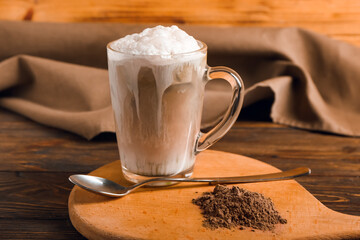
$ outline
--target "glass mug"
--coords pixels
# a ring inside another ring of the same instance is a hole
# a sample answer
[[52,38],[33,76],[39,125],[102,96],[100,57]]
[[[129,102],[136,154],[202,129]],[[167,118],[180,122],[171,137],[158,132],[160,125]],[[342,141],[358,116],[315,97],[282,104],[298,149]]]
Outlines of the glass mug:
[[[209,147],[226,134],[238,117],[243,101],[244,89],[242,80],[236,72],[226,67],[208,67],[206,63],[207,57],[207,47],[205,43],[198,41],[200,49],[196,51],[166,56],[152,55],[137,55],[119,52],[112,47],[113,42],[107,44],[108,64],[111,98],[115,121],[117,141],[122,169],[125,178],[130,181],[137,182],[155,177],[175,176],[188,177],[192,175],[196,155]],[[206,133],[200,132],[201,115],[202,111],[205,86],[209,80],[224,78],[232,86],[232,97],[230,105],[222,120],[212,129]]]

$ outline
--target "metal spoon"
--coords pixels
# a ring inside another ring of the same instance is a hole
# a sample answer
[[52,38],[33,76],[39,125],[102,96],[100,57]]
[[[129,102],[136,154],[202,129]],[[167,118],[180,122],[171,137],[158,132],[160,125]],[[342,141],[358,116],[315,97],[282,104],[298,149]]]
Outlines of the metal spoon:
[[172,177],[160,178],[149,179],[127,187],[120,185],[110,180],[103,178],[94,176],[77,174],[78,175],[71,175],[69,178],[70,181],[80,187],[93,192],[107,196],[114,197],[119,197],[124,196],[128,194],[135,189],[148,184],[155,182],[207,182],[211,184],[219,184],[242,183],[260,182],[271,181],[285,180],[307,175],[311,173],[310,169],[306,167],[301,167],[294,169],[277,173],[257,175],[244,176],[230,177],[206,178],[176,178]]

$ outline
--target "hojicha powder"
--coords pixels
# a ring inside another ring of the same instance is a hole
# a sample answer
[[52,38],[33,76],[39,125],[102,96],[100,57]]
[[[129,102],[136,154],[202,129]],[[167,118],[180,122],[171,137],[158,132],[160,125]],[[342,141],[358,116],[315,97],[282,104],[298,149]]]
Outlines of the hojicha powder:
[[264,230],[273,230],[278,223],[283,224],[287,223],[287,220],[281,217],[275,208],[272,200],[259,193],[250,191],[234,186],[231,189],[221,185],[217,185],[212,192],[206,192],[196,199],[193,199],[192,202],[201,208],[204,218],[203,225],[208,228],[212,229],[221,228],[228,228],[239,227],[240,229],[244,229],[244,227],[250,227],[254,229]]

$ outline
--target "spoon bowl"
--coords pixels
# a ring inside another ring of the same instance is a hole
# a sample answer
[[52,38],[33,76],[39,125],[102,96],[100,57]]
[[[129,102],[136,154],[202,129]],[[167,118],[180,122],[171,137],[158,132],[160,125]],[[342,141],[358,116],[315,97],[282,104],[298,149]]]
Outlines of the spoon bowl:
[[307,175],[311,173],[311,169],[305,167],[298,168],[282,172],[268,174],[256,175],[244,176],[213,178],[178,178],[174,177],[156,178],[151,179],[143,181],[127,187],[119,184],[107,179],[99,177],[88,175],[76,174],[69,177],[70,182],[86,190],[103,195],[111,197],[120,197],[124,196],[128,194],[135,189],[149,184],[155,182],[197,182],[215,184],[245,183],[258,182],[274,181],[285,180]]
[[84,189],[97,193],[108,196],[115,197],[119,197],[128,194],[130,189],[112,181],[101,177],[87,175],[77,174],[75,175],[71,175],[69,178],[70,182]]

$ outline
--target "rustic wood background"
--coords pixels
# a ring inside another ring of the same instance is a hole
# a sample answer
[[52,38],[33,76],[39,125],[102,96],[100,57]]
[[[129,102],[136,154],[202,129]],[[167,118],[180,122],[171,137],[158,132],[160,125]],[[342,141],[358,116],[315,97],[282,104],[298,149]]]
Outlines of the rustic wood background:
[[158,0],[75,0],[0,0],[0,19],[13,20],[25,20],[41,22],[95,22],[154,23],[175,23],[217,25],[248,26],[277,27],[288,27],[293,26],[300,27],[321,33],[336,39],[342,40],[360,46],[360,0],[210,0],[178,0],[174,1]]
[[[68,218],[67,199],[73,185],[66,178],[73,173],[86,173],[102,165],[118,159],[115,134],[101,135],[92,141],[87,141],[73,134],[40,125],[4,109],[0,109],[0,239],[85,239],[72,227]],[[41,22],[89,22],[174,23],[243,26],[280,27],[296,26],[311,30],[360,46],[360,0],[198,0],[156,1],[138,0],[0,0],[0,20],[23,20]],[[265,122],[244,119],[244,113],[252,111],[244,109],[241,115],[242,121],[236,123],[227,135],[211,148],[213,149],[250,156],[275,166],[283,170],[300,166],[309,166],[313,171],[313,175],[297,179],[304,187],[329,208],[347,214],[360,215],[360,179],[359,175],[360,145],[360,138],[348,138],[335,135],[300,130],[272,123],[267,118]]]
[[[21,116],[0,108],[0,235],[0,239],[60,239],[84,239],[72,226],[68,217],[67,202],[70,191],[73,186],[67,179],[71,174],[80,173],[87,173],[103,165],[119,159],[115,134],[103,134],[91,141],[61,130],[43,126]],[[251,115],[248,110],[244,109],[241,115],[242,121],[237,122],[232,128],[228,134],[210,149],[250,156],[284,170],[301,166],[309,166],[312,170],[312,175],[296,180],[329,208],[347,214],[360,215],[360,179],[359,175],[360,143],[360,138],[343,137],[329,134],[323,134],[291,128],[283,125],[260,121],[249,121],[243,118]]]

